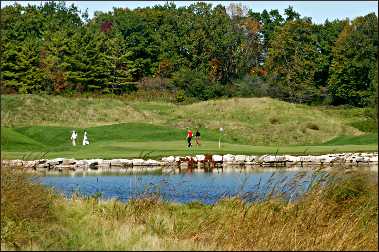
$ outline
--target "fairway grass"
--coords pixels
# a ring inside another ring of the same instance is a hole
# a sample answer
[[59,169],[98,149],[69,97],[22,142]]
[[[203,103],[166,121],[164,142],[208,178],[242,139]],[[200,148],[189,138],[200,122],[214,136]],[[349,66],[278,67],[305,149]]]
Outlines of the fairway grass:
[[208,130],[218,133],[220,126],[225,129],[226,142],[232,142],[253,145],[306,145],[321,144],[340,136],[363,136],[369,130],[376,132],[375,122],[367,114],[367,109],[359,108],[329,107],[320,107],[289,103],[270,98],[236,98],[213,100],[184,105],[160,102],[131,101],[121,97],[74,97],[27,95],[1,95],[1,127],[16,128],[34,126],[47,126],[81,128],[89,128],[107,125],[113,125],[129,123],[136,123],[156,125],[172,129],[181,130],[184,135],[186,127],[196,128],[200,126],[201,133]]
[[[320,154],[342,152],[368,152],[377,151],[378,135],[373,121],[368,117],[365,109],[355,108],[329,108],[292,104],[269,98],[238,98],[214,100],[186,105],[158,102],[129,101],[120,97],[95,97],[97,98],[28,95],[3,95],[1,101],[1,158],[6,159],[31,159],[60,157],[81,159],[88,158],[158,158],[171,155],[222,154],[226,153],[255,155],[268,154]],[[196,126],[200,126],[202,145],[197,147],[193,138],[194,147],[190,150],[186,146],[186,127],[190,127],[195,131]],[[70,140],[71,132],[74,128],[79,134],[77,146],[73,147]],[[89,146],[81,146],[84,129],[87,130],[90,142]],[[226,130],[221,139],[222,145],[220,150],[218,146],[220,126]]]
[[156,159],[161,157],[174,155],[181,156],[204,154],[208,153],[215,154],[239,154],[252,155],[275,154],[281,155],[284,154],[297,154],[301,155],[316,154],[351,152],[378,152],[378,145],[350,145],[330,146],[326,145],[320,146],[258,146],[223,143],[220,150],[218,147],[218,142],[212,141],[204,141],[201,147],[196,146],[190,149],[186,147],[186,141],[165,141],[143,142],[107,142],[103,142],[86,146],[65,147],[60,150],[56,149],[37,151],[38,150],[26,151],[2,151],[2,159],[18,159],[31,160],[43,158],[55,158],[59,157],[79,159],[93,159],[98,158],[103,159],[126,158],[152,158]]

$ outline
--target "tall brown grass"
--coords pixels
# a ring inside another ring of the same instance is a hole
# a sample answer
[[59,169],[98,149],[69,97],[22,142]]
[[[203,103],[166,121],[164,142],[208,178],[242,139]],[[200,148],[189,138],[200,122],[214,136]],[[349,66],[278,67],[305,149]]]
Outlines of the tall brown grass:
[[52,191],[45,187],[36,183],[32,183],[32,178],[23,172],[18,170],[12,170],[11,168],[2,166],[1,169],[1,240],[2,246],[13,247],[17,249],[33,246],[33,242],[38,236],[40,228],[55,219],[53,204],[56,196]]
[[[266,199],[253,203],[247,202],[240,197],[226,198],[213,205],[206,205],[199,202],[180,204],[165,202],[158,197],[140,198],[124,203],[114,200],[102,201],[98,196],[92,197],[55,198],[53,207],[55,219],[48,221],[41,217],[43,212],[49,217],[52,209],[51,205],[32,203],[36,212],[20,213],[24,211],[23,207],[13,208],[18,214],[10,216],[0,224],[7,226],[15,217],[18,221],[37,214],[29,223],[33,223],[42,220],[37,239],[32,247],[28,244],[17,242],[18,246],[25,249],[104,250],[378,250],[378,199],[377,174],[359,170],[347,170],[343,168],[332,172],[313,183],[311,188],[306,194],[294,201],[270,193]],[[5,198],[4,206],[21,205],[9,201],[31,201],[30,195],[24,197]],[[46,193],[34,193],[39,199],[32,198],[34,202],[51,202]],[[12,195],[25,194],[25,189],[21,189],[13,183]],[[4,239],[2,234],[2,242],[11,248],[13,235]],[[41,188],[35,185],[29,185],[25,182],[20,183],[27,188]],[[8,175],[7,179],[14,179]]]

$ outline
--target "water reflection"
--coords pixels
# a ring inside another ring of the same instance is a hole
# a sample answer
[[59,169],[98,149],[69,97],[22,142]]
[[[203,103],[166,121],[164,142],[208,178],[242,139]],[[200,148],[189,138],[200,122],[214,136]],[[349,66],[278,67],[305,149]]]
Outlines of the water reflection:
[[201,169],[177,169],[167,168],[152,170],[134,169],[110,169],[106,171],[89,171],[73,172],[64,174],[58,173],[40,177],[40,183],[53,187],[58,191],[69,197],[75,192],[88,196],[100,192],[103,198],[108,199],[114,198],[122,201],[145,196],[157,195],[166,201],[184,202],[200,201],[207,204],[212,204],[225,197],[239,196],[248,201],[257,201],[272,196],[282,194],[287,200],[294,200],[308,190],[312,184],[321,179],[328,173],[328,169],[317,169],[296,167],[292,168],[225,168],[214,169],[208,173]]

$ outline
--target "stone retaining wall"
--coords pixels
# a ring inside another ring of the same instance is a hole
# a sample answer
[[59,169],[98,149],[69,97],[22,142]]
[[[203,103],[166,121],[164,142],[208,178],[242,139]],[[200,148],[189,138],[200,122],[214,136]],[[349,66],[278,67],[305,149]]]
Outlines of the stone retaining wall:
[[378,152],[374,153],[345,153],[331,154],[316,156],[311,155],[303,156],[279,155],[264,155],[260,156],[238,155],[227,154],[225,155],[213,155],[179,156],[174,156],[164,157],[159,161],[150,159],[146,160],[140,159],[114,159],[110,160],[96,159],[80,160],[60,158],[50,159],[52,160],[45,159],[28,161],[20,160],[2,160],[2,166],[20,167],[35,170],[39,170],[48,171],[53,170],[57,171],[70,170],[99,170],[111,168],[127,168],[150,167],[155,168],[163,166],[173,166],[185,168],[189,167],[196,168],[222,166],[232,165],[243,166],[247,165],[256,166],[277,166],[290,167],[297,166],[320,165],[351,164],[355,165],[368,164],[378,165]]

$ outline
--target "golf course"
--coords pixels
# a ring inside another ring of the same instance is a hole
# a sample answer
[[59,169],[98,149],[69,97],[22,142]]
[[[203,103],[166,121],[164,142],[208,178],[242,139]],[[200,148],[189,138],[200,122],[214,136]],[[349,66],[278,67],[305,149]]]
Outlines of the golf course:
[[[157,158],[173,155],[192,155],[208,153],[217,154],[245,154],[260,155],[273,153],[286,154],[321,154],[343,152],[373,152],[378,150],[378,139],[376,123],[369,115],[367,108],[312,106],[288,103],[271,98],[227,98],[181,105],[162,101],[137,101],[128,99],[122,96],[74,97],[39,95],[1,95],[1,139],[2,159],[24,159],[24,160],[59,157],[80,159],[99,158],[107,159],[116,158]],[[198,126],[201,133],[201,145],[188,148],[185,139],[187,126],[194,131]],[[77,145],[73,147],[70,139],[71,131],[75,129],[78,133]],[[84,130],[87,130],[90,144],[86,146],[81,145]],[[226,129],[220,136],[219,127]],[[221,139],[221,148],[218,147]]]

